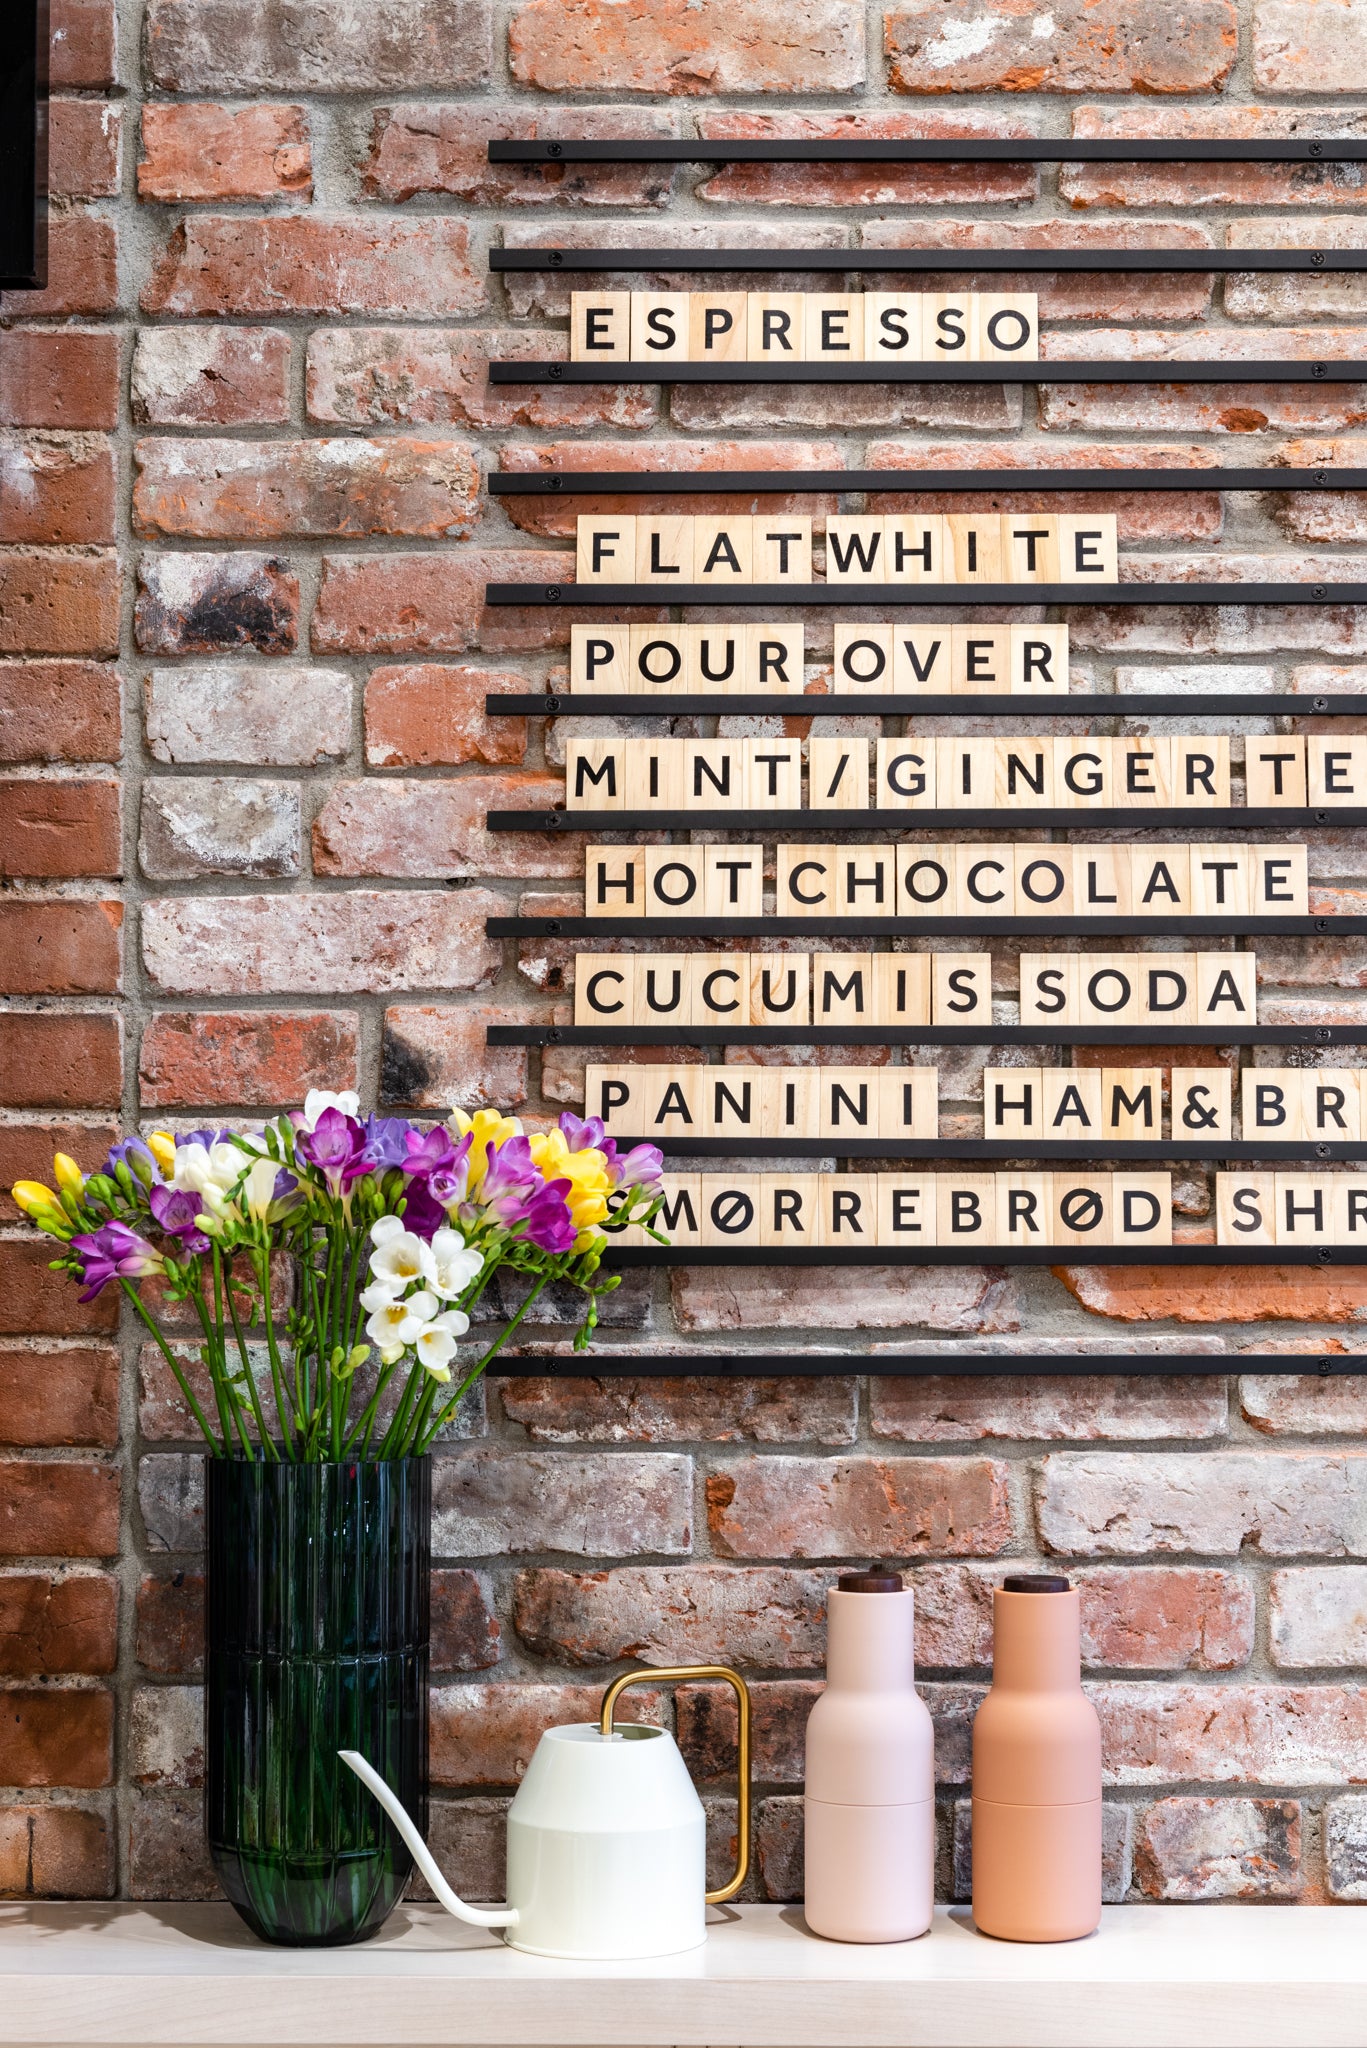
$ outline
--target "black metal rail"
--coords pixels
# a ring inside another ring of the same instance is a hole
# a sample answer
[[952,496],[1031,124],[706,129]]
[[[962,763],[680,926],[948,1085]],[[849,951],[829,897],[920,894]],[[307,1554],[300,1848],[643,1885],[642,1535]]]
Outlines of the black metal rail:
[[503,1353],[488,1374],[491,1379],[639,1379],[791,1377],[953,1378],[1206,1377],[1244,1376],[1273,1377],[1309,1375],[1330,1378],[1367,1372],[1367,1355],[1213,1354],[1111,1353],[1099,1350],[1066,1357],[1055,1353],[935,1355],[909,1353],[825,1354],[738,1351],[722,1356],[684,1350],[669,1356],[620,1352],[514,1356]]
[[998,583],[994,584],[792,583],[765,584],[665,583],[488,583],[484,602],[490,607],[558,605],[607,607],[681,605],[868,607],[941,607],[958,603],[979,606],[1162,606],[1367,604],[1367,581],[1308,582],[1208,583],[1118,583],[1101,585]]
[[839,248],[834,250],[786,248],[628,248],[547,246],[536,248],[491,248],[488,257],[492,272],[562,271],[577,273],[888,273],[1049,273],[1292,272],[1324,273],[1367,269],[1367,247],[1224,249],[1037,249]]
[[652,1026],[523,1024],[486,1026],[486,1040],[490,1045],[623,1047],[630,1046],[785,1046],[836,1045],[907,1046],[917,1045],[978,1046],[986,1043],[1041,1046],[1084,1045],[1134,1047],[1137,1041],[1156,1046],[1219,1045],[1280,1045],[1312,1047],[1367,1045],[1367,1025],[1238,1025],[1025,1025],[1004,1024],[988,1019],[976,1025],[848,1025],[740,1026],[724,1025]]
[[[1231,1140],[1175,1139],[1150,1141],[1097,1140],[1085,1145],[1080,1140],[994,1139],[947,1139],[854,1138],[838,1134],[821,1137],[779,1137],[746,1130],[723,1136],[688,1137],[658,1132],[615,1137],[620,1148],[644,1142],[659,1145],[670,1158],[732,1159],[742,1146],[762,1157],[794,1161],[824,1158],[926,1162],[946,1159],[1017,1165],[1023,1160],[1057,1162],[1084,1168],[1120,1162],[1129,1164],[1202,1161],[1252,1167],[1259,1163],[1303,1161],[1319,1164],[1367,1159],[1367,1143],[1356,1141],[1292,1141],[1253,1143]],[[898,1073],[910,1070],[878,1068],[868,1071]],[[727,1069],[733,1080],[745,1070]]]
[[1147,809],[1137,806],[1072,810],[1027,808],[1018,798],[1011,806],[906,810],[805,808],[796,810],[636,810],[489,811],[486,828],[495,832],[562,833],[569,831],[592,834],[676,830],[724,830],[766,834],[800,831],[819,838],[826,830],[902,832],[915,829],[1015,829],[1024,822],[1041,829],[1114,829],[1120,827],[1181,830],[1219,826],[1268,829],[1367,825],[1367,807],[1309,808],[1194,805],[1183,808]]
[[1080,492],[1367,490],[1367,468],[1261,468],[1024,469],[1016,470],[857,469],[828,471],[738,470],[654,471],[493,471],[487,479],[490,495],[501,497],[604,494],[635,495],[864,493],[869,492],[977,493],[1013,491]]
[[[1013,1266],[1205,1266],[1304,1265],[1323,1268],[1367,1266],[1367,1247],[1293,1245],[1221,1246],[1207,1244],[1160,1246],[1084,1246],[1016,1247],[984,1243],[975,1248],[961,1245],[857,1247],[802,1245],[800,1256],[804,1266],[865,1266],[992,1265]],[[604,1262],[618,1268],[715,1265],[762,1266],[789,1263],[791,1255],[784,1247],[751,1245],[613,1247]],[[1295,1373],[1298,1362],[1291,1354],[1282,1368]]]
[[1342,915],[1269,917],[1233,916],[1091,917],[1042,914],[1037,917],[958,917],[948,916],[865,918],[852,913],[822,917],[619,917],[496,915],[486,919],[486,933],[492,938],[549,936],[566,938],[707,937],[717,940],[757,937],[971,937],[1158,936],[1166,933],[1214,939],[1235,936],[1367,936],[1367,916]]
[[667,363],[494,360],[487,365],[490,385],[563,384],[582,385],[767,384],[842,385],[877,384],[1244,384],[1355,383],[1367,380],[1367,362],[1287,359],[1227,362],[1198,359],[1136,361],[1101,359],[1052,361],[951,363],[859,361],[836,365],[823,362],[710,364],[698,361]]
[[761,139],[729,140],[697,139],[490,140],[487,161],[506,164],[609,163],[1017,163],[1322,163],[1367,161],[1367,142],[1344,137],[1282,138],[1262,141],[1203,139],[1188,140],[991,138],[968,136],[960,138]]
[[1151,693],[1002,695],[879,693],[688,693],[642,696],[630,693],[527,693],[487,694],[484,707],[489,716],[618,716],[671,718],[696,715],[767,714],[801,715],[964,716],[1023,719],[1068,713],[1088,718],[1187,715],[1196,718],[1262,713],[1268,715],[1367,716],[1367,695],[1340,695]]

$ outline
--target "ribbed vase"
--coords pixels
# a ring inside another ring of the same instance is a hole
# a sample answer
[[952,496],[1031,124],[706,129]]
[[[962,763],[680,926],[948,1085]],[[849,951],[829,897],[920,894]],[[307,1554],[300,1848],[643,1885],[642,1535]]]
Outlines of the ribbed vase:
[[390,1784],[422,1833],[426,1833],[430,1524],[430,1460],[300,1463],[206,1459],[206,1828],[212,1860],[223,1889],[248,1925],[265,1940],[290,1945],[340,1945],[364,1939],[382,1924],[402,1895],[413,1860],[383,1810],[337,1756],[341,1748],[358,1750]]

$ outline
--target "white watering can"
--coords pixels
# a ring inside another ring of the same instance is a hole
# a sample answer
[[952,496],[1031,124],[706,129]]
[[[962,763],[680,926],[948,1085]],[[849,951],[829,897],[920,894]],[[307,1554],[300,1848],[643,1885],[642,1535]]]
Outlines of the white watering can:
[[[627,1960],[671,1954],[698,1946],[706,1939],[705,1906],[731,1899],[743,1884],[749,1865],[750,1699],[744,1680],[727,1666],[709,1665],[634,1671],[616,1679],[605,1694],[599,1722],[552,1727],[543,1734],[507,1814],[507,1904],[469,1906],[447,1884],[416,1827],[390,1788],[356,1751],[338,1753],[385,1808],[438,1901],[453,1915],[475,1926],[503,1929],[508,1945],[537,1954],[578,1960]],[[705,1815],[673,1736],[654,1725],[612,1721],[619,1695],[632,1684],[722,1679],[736,1692],[739,1714],[738,1863],[729,1883],[714,1891],[705,1890]]]

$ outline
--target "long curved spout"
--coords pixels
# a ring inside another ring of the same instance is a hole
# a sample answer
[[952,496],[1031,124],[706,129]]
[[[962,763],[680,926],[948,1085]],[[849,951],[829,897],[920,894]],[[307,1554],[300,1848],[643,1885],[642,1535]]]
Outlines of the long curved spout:
[[467,1905],[448,1885],[417,1828],[389,1786],[358,1752],[342,1750],[337,1753],[382,1805],[410,1850],[419,1869],[439,1902],[452,1915],[472,1925],[487,1928],[499,1928],[516,1924],[518,1917],[516,1909],[506,1904],[484,1907]]

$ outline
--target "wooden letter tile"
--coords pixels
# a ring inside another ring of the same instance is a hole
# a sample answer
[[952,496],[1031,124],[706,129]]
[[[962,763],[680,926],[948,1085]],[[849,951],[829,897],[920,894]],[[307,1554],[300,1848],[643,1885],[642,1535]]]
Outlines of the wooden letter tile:
[[764,850],[761,846],[709,845],[699,849],[703,859],[705,882],[705,913],[710,918],[758,918],[762,915]]
[[1083,1025],[1101,1024],[1120,1025],[1140,1022],[1142,1013],[1141,991],[1146,970],[1146,957],[1137,953],[1089,954],[1077,958],[1077,1021]]
[[1258,845],[1247,848],[1251,907],[1255,914],[1282,915],[1305,915],[1308,910],[1308,850],[1305,844],[1276,845]]
[[995,1226],[995,1176],[990,1173],[943,1173],[935,1176],[936,1216],[936,1244],[941,1245],[962,1245],[987,1246],[992,1243]]
[[804,360],[805,334],[805,295],[801,293],[750,292],[748,296],[747,317],[747,359],[752,362],[782,362],[792,364]]
[[787,917],[823,917],[835,912],[836,861],[840,848],[828,845],[798,845],[779,843],[776,856],[776,915]]
[[637,1084],[647,1069],[590,1064],[585,1068],[585,1116],[600,1118],[610,1135],[642,1136],[647,1130],[649,1113],[643,1093]]
[[1330,1175],[1290,1171],[1277,1171],[1274,1177],[1274,1234],[1277,1245],[1299,1245],[1328,1243],[1332,1241],[1332,1223]]
[[866,918],[893,917],[897,908],[897,849],[889,845],[868,845],[847,844],[839,848],[836,866],[836,913]]
[[747,757],[747,807],[753,810],[793,810],[801,808],[802,780],[801,741],[795,739],[753,739],[745,742]]
[[[1076,855],[1085,849],[1029,844],[1021,844],[999,852],[1015,855],[1014,911],[1016,915],[1048,917],[1068,916],[1081,912],[1084,906],[1076,900],[1075,875]],[[986,850],[979,848],[971,850],[980,856]]]
[[803,627],[799,624],[775,624],[771,625],[748,625],[745,629],[745,689],[758,692],[803,694],[805,687],[804,649]]
[[1302,1079],[1302,1122],[1307,1139],[1334,1141],[1361,1141],[1361,1101],[1362,1071],[1355,1069],[1304,1069]]
[[875,1008],[874,957],[871,953],[838,952],[819,952],[811,956],[813,1005],[812,1022],[824,1026],[844,1024],[870,1025],[884,1021]]
[[1306,740],[1300,737],[1269,737],[1250,735],[1245,741],[1245,780],[1247,805],[1256,808],[1283,806],[1304,808],[1307,802],[1306,759]]
[[704,847],[673,845],[644,848],[646,916],[654,917],[697,917],[705,913],[704,888]]
[[1313,806],[1362,806],[1367,803],[1367,736],[1334,736],[1312,735],[1306,743],[1308,803]]
[[898,862],[896,915],[904,917],[920,915],[939,916],[955,914],[955,858],[957,849],[951,843],[911,845],[902,849]]
[[1001,515],[1001,543],[1004,579],[1014,583],[1057,583],[1059,579],[1058,521],[1056,516],[1036,513],[1010,513]]
[[923,294],[922,301],[922,342],[924,359],[937,362],[972,360],[973,351],[973,321],[972,294],[968,292]]
[[954,569],[946,518],[938,514],[887,514],[884,518],[884,545],[886,564],[886,580],[891,583],[941,583],[954,580]]
[[[931,1004],[929,1021],[939,1025],[989,1023],[992,1018],[992,962],[989,953],[937,953],[931,957]],[[924,1021],[919,1017],[911,1017],[908,1022]]]
[[877,1095],[875,1136],[891,1140],[919,1141],[938,1137],[938,1069],[934,1067],[887,1066],[873,1071]]
[[910,1245],[914,1246],[933,1245],[937,1242],[936,1176],[929,1174],[907,1174],[885,1173],[877,1176],[877,1242],[879,1246]]
[[953,513],[944,516],[948,539],[947,553],[952,562],[952,580],[959,583],[998,583],[1006,580],[1002,557],[1000,516],[995,514]]
[[1139,1021],[1146,1024],[1174,1025],[1198,1022],[1197,995],[1198,988],[1197,955],[1177,953],[1146,953],[1135,956],[1134,965],[1139,998]]
[[1090,1174],[1084,1169],[1067,1168],[1050,1174],[1053,1242],[1060,1246],[1080,1245],[1084,1246],[1107,1245],[1113,1242],[1112,1176],[1108,1173]]
[[1068,627],[1063,625],[1014,625],[1010,626],[1010,691],[1022,694],[1062,694],[1069,690],[1069,656]]
[[866,360],[914,361],[922,359],[922,295],[918,293],[877,292],[864,294],[864,355]]
[[1117,802],[1112,776],[1113,742],[1107,738],[1055,738],[1049,744],[1052,749],[1053,781],[1052,805],[1056,807],[1081,810],[1110,807]]
[[1172,741],[1172,787],[1174,804],[1181,807],[1227,809],[1231,802],[1230,745],[1227,734],[1210,737],[1179,737]]
[[762,1245],[800,1249],[818,1242],[818,1174],[793,1173],[760,1175],[760,1241]]
[[910,810],[932,808],[936,806],[938,748],[944,743],[931,740],[919,741],[913,736],[902,740],[881,738],[877,740],[874,807],[879,809]]
[[598,515],[581,514],[576,521],[576,580],[580,583],[606,584],[632,582],[635,577],[636,531],[637,521],[635,515]]
[[1302,1118],[1302,1071],[1297,1069],[1276,1069],[1268,1067],[1246,1067],[1242,1073],[1241,1108],[1243,1140],[1250,1145],[1266,1138],[1275,1142],[1303,1140],[1307,1135]]
[[869,738],[861,736],[846,737],[814,736],[808,742],[809,806],[814,810],[861,810],[869,808]]
[[1160,1141],[1163,1136],[1162,1096],[1162,1072],[1160,1068],[1108,1068],[1102,1069],[1102,1128],[1104,1136],[1127,1142]]
[[942,808],[969,808],[990,809],[994,803],[996,780],[996,742],[989,738],[941,738],[934,741],[936,760],[935,783],[937,805]]
[[1113,743],[1115,803],[1124,807],[1169,807],[1176,801],[1172,778],[1174,746],[1170,738],[1163,736],[1120,736]]
[[932,956],[924,953],[892,952],[871,955],[873,1022],[887,1025],[908,1026],[931,1023],[931,990]]
[[638,1076],[638,1100],[645,1106],[645,1118],[640,1134],[655,1136],[667,1147],[669,1138],[703,1136],[706,1126],[706,1106],[705,1099],[706,1069],[696,1066],[650,1067],[643,1066],[634,1070]]
[[884,541],[884,518],[880,515],[830,516],[826,523],[826,581],[856,584],[881,583],[887,580]]
[[976,360],[1036,361],[1039,353],[1038,295],[990,292],[974,295],[972,305],[973,354]]
[[684,634],[686,685],[691,692],[706,693],[738,694],[747,690],[748,628],[740,624],[687,625],[679,630]]
[[1051,1175],[1045,1171],[1005,1171],[995,1175],[994,1243],[1003,1247],[1048,1246],[1052,1240],[1053,1212],[1051,1197]]
[[704,1246],[745,1245],[760,1243],[760,1175],[702,1175],[702,1204],[701,1241]]
[[[694,519],[693,550],[694,579],[699,582],[719,586],[748,584],[755,580],[753,554],[753,521],[749,515],[699,515]],[[700,628],[714,636],[721,630],[728,630],[733,634],[740,629]],[[716,682],[702,682],[699,687],[716,688]]]
[[570,359],[574,361],[627,361],[630,355],[630,322],[631,294],[627,292],[571,292]]
[[773,1067],[752,1070],[758,1075],[761,1104],[761,1131],[764,1138],[811,1138],[819,1135],[819,1070],[797,1067]]
[[1349,1171],[1336,1173],[1328,1177],[1332,1241],[1338,1245],[1367,1246],[1367,1179],[1359,1173]]
[[588,845],[585,854],[585,916],[608,918],[646,915],[643,849],[605,845]]
[[688,360],[690,352],[690,294],[686,292],[633,292],[631,307],[631,360],[642,363],[668,363]]
[[1009,1068],[989,1067],[982,1071],[984,1139],[1039,1139],[1043,1134],[1042,1125],[1043,1071],[1038,1068]]
[[869,1067],[844,1068],[828,1066],[816,1070],[818,1086],[818,1136],[836,1139],[869,1139],[877,1136],[878,1092],[881,1069]]
[[571,628],[570,686],[572,692],[620,693],[633,688],[629,667],[630,628],[622,625],[584,626],[575,624]]
[[[1209,854],[1213,849],[1172,845],[1130,847],[1131,915],[1214,914],[1201,911],[1195,873],[1199,854]],[[1241,887],[1243,868],[1242,860],[1234,862],[1233,871],[1223,870],[1225,880],[1235,892]],[[1225,910],[1237,910],[1237,901],[1231,899],[1219,907]],[[1209,885],[1211,878],[1208,873],[1202,880]],[[1221,849],[1214,849],[1218,859]]]
[[678,694],[688,689],[687,627],[665,625],[632,625],[629,630],[629,688],[642,694]]
[[750,956],[750,1017],[753,1024],[764,1024],[800,1026],[811,1022],[811,955],[802,952],[789,954],[755,954]]
[[654,1226],[667,1236],[671,1245],[682,1247],[699,1245],[701,1241],[701,1177],[696,1173],[667,1173],[663,1176],[664,1198]]
[[689,1008],[688,1022],[697,1026],[713,1024],[748,1025],[750,1018],[750,985],[752,961],[748,954],[723,952],[686,955],[688,970]]
[[1082,1022],[1078,981],[1080,962],[1076,955],[1022,954],[1020,958],[1020,1019],[1023,1024],[1069,1024]]
[[626,743],[626,808],[630,810],[677,811],[684,807],[686,786],[683,742],[668,737],[630,739]]
[[1274,1243],[1274,1175],[1269,1172],[1252,1173],[1242,1171],[1235,1173],[1223,1172],[1216,1175],[1216,1243],[1270,1245]]
[[806,295],[805,316],[805,355],[807,361],[843,362],[861,361],[864,355],[864,302],[862,294],[810,293]]
[[692,293],[689,302],[689,354],[691,360],[725,364],[744,362],[747,358],[747,293]]
[[818,1192],[819,1216],[818,1241],[821,1245],[872,1246],[878,1243],[877,1175],[848,1173],[820,1175]]
[[1077,1140],[1081,1143],[1093,1143],[1104,1131],[1104,1120],[1109,1101],[1101,1072],[1096,1068],[1078,1067],[1046,1067],[1042,1073],[1042,1137],[1051,1141]]
[[889,625],[861,625],[857,626],[837,625],[834,630],[834,648],[832,694],[858,694],[893,690],[893,644],[894,628]]
[[679,954],[643,954],[637,956],[634,989],[637,1015],[634,1021],[642,1025],[687,1027],[693,1022],[692,993],[695,959],[708,957]]
[[713,1137],[736,1138],[737,1150],[754,1149],[754,1141],[766,1133],[762,1113],[762,1083],[767,1078],[766,1070],[746,1065],[710,1066],[704,1069],[704,1134]]
[[686,739],[676,743],[683,751],[683,801],[686,809],[702,812],[717,810],[739,810],[747,807],[747,743],[741,739]]
[[757,584],[793,583],[804,584],[813,581],[812,558],[812,519],[806,515],[756,515],[752,522],[753,581]]
[[946,625],[921,623],[890,628],[892,648],[892,689],[899,694],[943,694],[952,690],[953,662],[952,628]]
[[1008,811],[1074,806],[1076,799],[1066,787],[1056,793],[1054,781],[1054,757],[1056,742],[1048,738],[1008,738],[993,740],[994,785],[991,801],[997,808]]
[[635,578],[637,582],[681,585],[692,582],[694,563],[694,519],[688,515],[642,516],[636,518]]
[[1060,570],[1060,582],[1105,584],[1118,582],[1117,522],[1115,514],[1065,515],[1058,518]]
[[1111,1208],[1113,1241],[1117,1244],[1152,1244],[1156,1246],[1170,1246],[1172,1242],[1172,1199],[1170,1174],[1117,1171],[1112,1176]]
[[1171,1074],[1171,1136],[1175,1146],[1185,1139],[1212,1141],[1232,1138],[1232,1076],[1226,1067],[1174,1068]]
[[1011,685],[1011,627],[980,624],[956,625],[949,629],[951,640],[951,688],[955,693],[976,694],[1009,694]]
[[614,738],[572,738],[566,744],[566,807],[571,810],[619,811],[625,808],[627,780],[626,768],[628,740]]
[[597,1023],[628,1026],[638,1021],[635,1014],[635,976],[639,955],[581,952],[574,959],[574,1024],[580,1026]]

